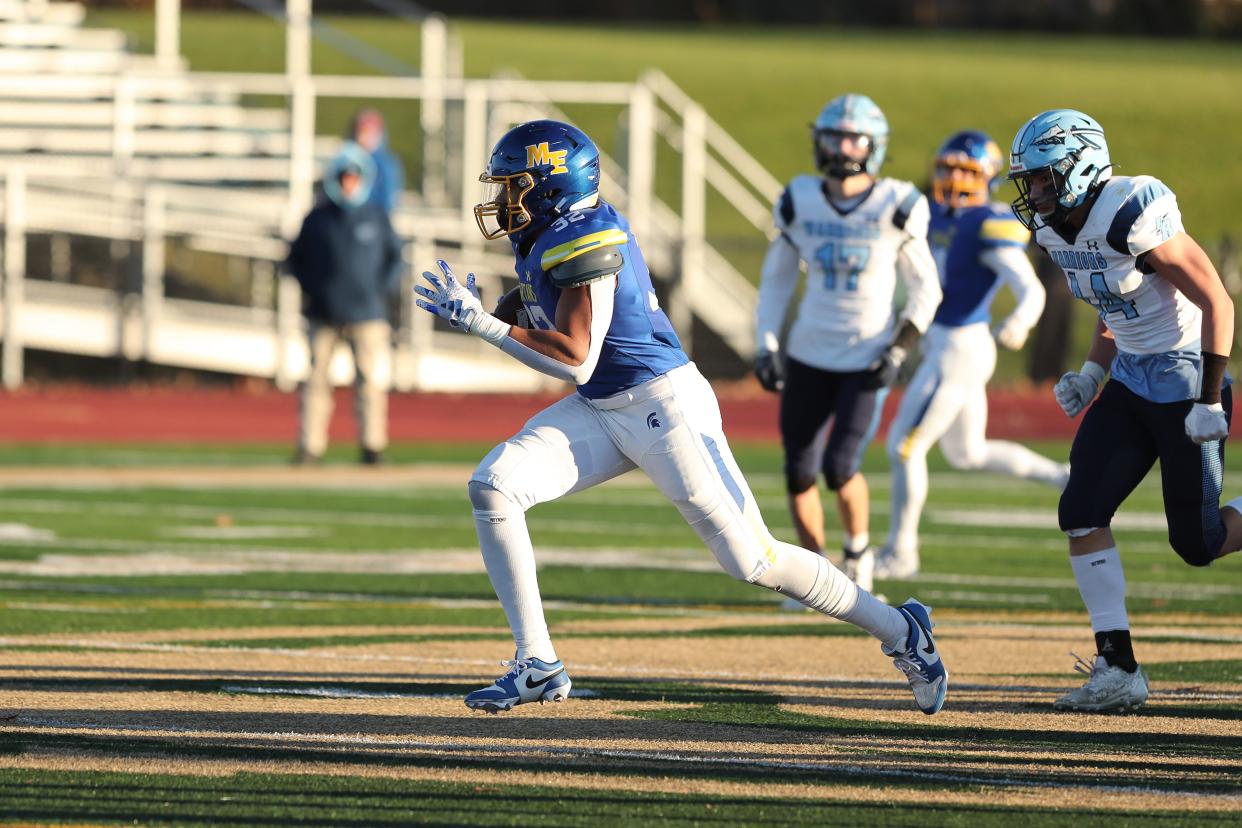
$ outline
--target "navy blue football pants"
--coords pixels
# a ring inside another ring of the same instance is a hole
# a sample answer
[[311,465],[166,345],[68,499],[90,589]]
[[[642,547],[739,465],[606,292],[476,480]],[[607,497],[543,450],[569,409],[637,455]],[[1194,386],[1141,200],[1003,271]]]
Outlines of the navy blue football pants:
[[[1072,445],[1070,478],[1059,504],[1059,525],[1063,531],[1109,526],[1117,509],[1159,459],[1165,511],[1171,547],[1191,566],[1205,566],[1214,560],[1226,536],[1219,509],[1223,474],[1224,440],[1197,445],[1185,434],[1184,421],[1194,402],[1155,403],[1139,396],[1120,382],[1109,380],[1097,400],[1087,410]],[[1231,388],[1222,388],[1222,402],[1227,420],[1231,419],[1232,403]]]
[[781,397],[779,421],[785,456],[786,491],[796,494],[809,490],[816,484],[817,475],[822,471],[828,488],[835,491],[857,473],[867,444],[874,435],[887,390],[864,390],[861,385],[869,372],[835,372],[822,370],[789,358],[784,389]]

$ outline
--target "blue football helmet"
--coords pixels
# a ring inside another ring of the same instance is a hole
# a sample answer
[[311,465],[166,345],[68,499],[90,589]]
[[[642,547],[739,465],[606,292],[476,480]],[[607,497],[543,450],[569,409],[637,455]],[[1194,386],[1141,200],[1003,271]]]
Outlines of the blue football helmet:
[[1000,182],[999,175],[1003,161],[999,146],[987,134],[977,130],[964,130],[953,134],[942,144],[935,156],[932,185],[933,197],[937,203],[953,208],[985,205]]
[[[475,205],[474,211],[481,233],[489,240],[545,226],[557,216],[598,196],[600,176],[600,154],[598,148],[584,132],[569,124],[552,120],[536,120],[516,126],[499,140],[480,179],[489,189],[486,201]],[[490,231],[485,222],[488,217],[495,217],[496,229]]]
[[[880,108],[868,96],[857,94],[843,94],[829,101],[823,108],[812,126],[816,166],[824,175],[834,178],[845,178],[862,173],[877,176],[883,163],[888,143],[889,129],[887,120]],[[845,151],[844,141],[852,137],[860,153],[850,154]]]
[[[1081,112],[1068,109],[1059,109],[1039,113],[1019,130],[1012,143],[1009,178],[1015,182],[1020,196],[1012,203],[1016,217],[1031,231],[1045,225],[1055,226],[1062,223],[1071,211],[1089,199],[1111,176],[1111,162],[1102,127],[1092,118]],[[1031,176],[1045,171],[1051,175],[1056,201],[1041,212],[1032,197]]]

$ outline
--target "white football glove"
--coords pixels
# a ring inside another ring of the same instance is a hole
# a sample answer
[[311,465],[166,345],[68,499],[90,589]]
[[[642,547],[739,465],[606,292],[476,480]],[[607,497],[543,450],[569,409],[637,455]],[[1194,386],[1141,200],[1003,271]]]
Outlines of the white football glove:
[[1207,442],[1225,439],[1228,435],[1228,425],[1221,402],[1209,404],[1196,402],[1186,417],[1184,424],[1186,433],[1194,443],[1199,444]]
[[422,275],[432,287],[415,285],[414,290],[422,299],[415,300],[418,306],[446,320],[452,325],[482,338],[498,347],[508,335],[510,326],[483,309],[473,273],[468,274],[465,286],[458,282],[448,262],[437,259],[443,278],[425,270]]
[[1016,351],[1022,349],[1028,337],[1030,329],[1020,320],[1016,320],[1011,316],[1003,321],[995,330],[995,340],[1005,348]]
[[1054,387],[1054,395],[1059,405],[1068,417],[1075,417],[1094,400],[1105,373],[1103,367],[1096,363],[1087,360],[1079,372],[1071,372],[1064,374]]

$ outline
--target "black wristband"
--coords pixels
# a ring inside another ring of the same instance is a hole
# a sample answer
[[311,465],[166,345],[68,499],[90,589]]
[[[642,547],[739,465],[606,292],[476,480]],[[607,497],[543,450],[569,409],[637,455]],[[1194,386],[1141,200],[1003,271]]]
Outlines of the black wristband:
[[1228,359],[1226,356],[1210,352],[1203,351],[1201,355],[1202,366],[1201,370],[1202,380],[1201,394],[1197,402],[1207,404],[1216,404],[1221,402],[1221,387],[1226,371]]

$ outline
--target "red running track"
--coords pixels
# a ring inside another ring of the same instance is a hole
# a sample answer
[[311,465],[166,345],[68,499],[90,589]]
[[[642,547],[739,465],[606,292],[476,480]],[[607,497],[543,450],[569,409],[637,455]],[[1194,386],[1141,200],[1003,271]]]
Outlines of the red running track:
[[[168,442],[205,443],[295,443],[298,404],[297,395],[268,390],[153,388],[103,388],[76,386],[46,386],[0,394],[0,442],[137,443]],[[517,431],[527,418],[561,396],[426,394],[403,393],[390,396],[390,434],[392,441],[498,441]],[[1032,392],[990,392],[989,436],[1010,439],[1069,439],[1078,423],[1065,417],[1054,402],[1049,388]],[[734,441],[778,441],[776,396],[757,392],[720,391],[726,433]],[[353,442],[355,433],[351,390],[338,389],[331,440]],[[899,395],[893,394],[884,410],[884,429],[895,412]]]

